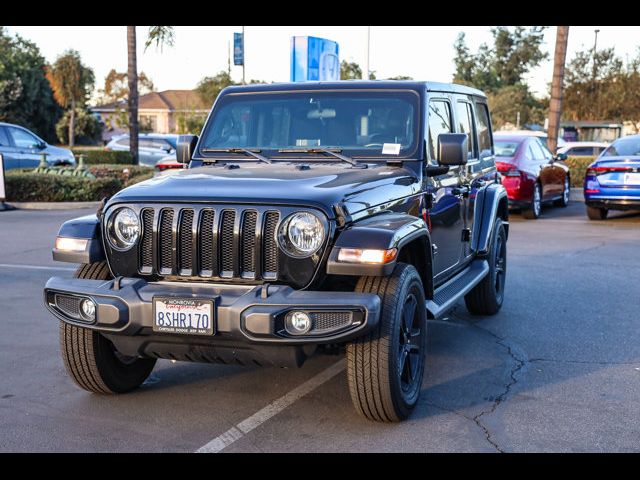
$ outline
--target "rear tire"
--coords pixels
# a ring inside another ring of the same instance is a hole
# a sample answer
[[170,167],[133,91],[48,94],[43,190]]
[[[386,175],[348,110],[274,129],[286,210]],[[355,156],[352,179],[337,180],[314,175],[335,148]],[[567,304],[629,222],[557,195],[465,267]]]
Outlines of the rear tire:
[[586,208],[587,210],[587,214],[589,219],[594,220],[603,220],[607,218],[608,214],[608,209],[588,206]]
[[491,242],[491,248],[486,258],[489,263],[489,272],[465,297],[465,301],[468,311],[474,315],[494,315],[500,310],[504,299],[504,292],[506,277],[507,259],[506,233],[502,221],[499,217],[494,224]]
[[427,328],[424,290],[419,274],[413,266],[398,262],[392,274],[386,277],[360,277],[356,287],[357,292],[374,293],[380,295],[382,311],[378,326],[371,332],[355,340],[347,345],[347,372],[351,397],[356,410],[367,419],[384,422],[396,422],[406,419],[414,408],[419,398],[424,370]]
[[[149,375],[154,367],[157,359],[146,359],[134,357],[126,357],[117,352],[113,344],[97,331],[60,322],[60,341],[61,351],[66,370],[77,385],[90,392],[104,394],[124,393],[133,390],[141,385]],[[102,280],[112,278],[107,265],[105,261],[81,265],[75,273],[75,278]]]
[[539,183],[535,183],[532,198],[531,206],[528,208],[522,210],[522,216],[526,219],[536,219],[540,217],[542,206],[542,201],[541,188]]

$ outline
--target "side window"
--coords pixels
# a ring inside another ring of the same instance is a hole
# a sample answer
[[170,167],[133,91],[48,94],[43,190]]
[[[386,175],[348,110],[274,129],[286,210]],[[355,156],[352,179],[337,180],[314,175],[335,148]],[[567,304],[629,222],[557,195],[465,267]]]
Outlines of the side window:
[[7,132],[5,127],[0,127],[0,147],[6,147],[10,146],[10,143]]
[[139,139],[139,148],[154,149],[154,144],[153,140],[149,139]]
[[544,143],[543,143],[538,139],[534,142],[534,149],[536,148],[540,151],[539,155],[542,161],[550,161],[553,157],[553,156]]
[[39,143],[36,137],[24,130],[17,128],[13,128],[9,127],[10,134],[12,135],[15,146],[19,148],[33,148]]
[[[477,122],[479,147],[479,157],[481,162],[487,162],[494,163],[484,159],[492,156],[494,151],[493,146],[493,141],[490,128],[489,112],[486,104],[482,103],[476,103]],[[488,165],[483,165],[483,167],[490,166]]]
[[475,129],[471,104],[466,102],[459,101],[457,104],[457,113],[459,129],[460,133],[467,133],[469,137],[468,142],[468,159],[473,159],[477,158],[477,151]]
[[124,146],[129,147],[129,138],[127,137],[123,137],[125,138],[118,139],[116,143],[121,146]]
[[433,100],[429,102],[428,142],[430,158],[431,163],[435,163],[437,158],[438,140],[438,136],[443,133],[451,133],[452,129],[451,114],[449,102],[442,100]]

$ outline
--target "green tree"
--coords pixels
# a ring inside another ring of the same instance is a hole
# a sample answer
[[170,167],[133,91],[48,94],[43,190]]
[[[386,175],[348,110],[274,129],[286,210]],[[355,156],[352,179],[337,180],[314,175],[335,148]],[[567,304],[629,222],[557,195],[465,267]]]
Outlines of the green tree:
[[616,55],[613,48],[608,48],[594,53],[592,49],[577,52],[566,68],[563,107],[563,119],[568,120],[590,120],[594,121],[607,120],[620,122],[629,121],[636,123],[640,121],[640,100],[637,95],[640,90],[640,48],[637,56],[625,65],[621,58]]
[[[212,104],[216,99],[219,93],[225,88],[232,85],[236,85],[230,75],[227,71],[221,71],[213,77],[204,77],[198,84],[195,90],[205,103]],[[251,83],[254,83],[253,79]]]
[[[138,84],[137,57],[137,47],[136,26],[127,26],[127,43],[128,61],[127,76],[129,91],[128,102],[129,118],[130,150],[134,163],[138,163],[138,135],[139,131],[138,118],[138,103],[139,99]],[[162,49],[164,45],[172,46],[174,43],[174,31],[172,26],[150,26],[145,44],[145,50],[150,46],[155,43],[157,48]]]
[[[113,103],[127,102],[129,94],[128,80],[126,72],[118,72],[113,68],[105,77],[104,88],[99,91],[98,105]],[[138,76],[138,93],[142,95],[155,91],[155,87],[152,80],[143,72],[140,72]]]
[[55,124],[62,114],[62,110],[56,103],[53,97],[53,92],[45,76],[46,61],[35,44],[24,39],[19,36],[11,37],[0,26],[0,121],[18,124],[30,129],[48,141],[55,141]]
[[548,58],[548,54],[541,50],[545,27],[532,27],[528,30],[523,27],[516,27],[512,30],[506,27],[497,27],[490,30],[493,36],[493,43],[491,47],[484,43],[480,45],[477,53],[471,53],[466,45],[464,32],[459,34],[454,45],[455,53],[454,62],[456,69],[454,75],[455,82],[473,86],[484,91],[494,91],[504,86],[510,86],[522,83],[525,75],[533,68],[539,65],[541,61]]
[[481,44],[476,53],[472,53],[466,45],[464,32],[459,34],[454,45],[455,53],[454,61],[455,67],[454,82],[471,86],[484,91],[488,95],[494,126],[499,129],[507,123],[516,123],[519,115],[520,123],[540,123],[545,119],[546,100],[536,99],[530,91],[525,81],[526,74],[549,55],[541,50],[545,27],[532,27],[528,29],[521,27],[510,28],[504,27],[496,27],[491,30],[494,43],[490,46],[485,43]]
[[75,115],[77,107],[86,107],[86,102],[93,89],[94,83],[94,75],[92,69],[82,64],[79,52],[69,49],[59,56],[53,65],[47,69],[46,77],[49,82],[54,93],[54,98],[60,106],[68,110],[69,114],[69,119],[68,142],[69,146],[74,146],[75,142]]
[[345,80],[362,79],[362,70],[360,66],[355,62],[348,62],[345,60],[343,60],[340,65],[340,79]]
[[[96,144],[101,139],[102,127],[97,118],[85,109],[77,108],[75,114],[75,139],[77,144],[86,145]],[[67,142],[68,137],[70,118],[70,111],[66,111],[56,125],[56,135],[61,143]]]

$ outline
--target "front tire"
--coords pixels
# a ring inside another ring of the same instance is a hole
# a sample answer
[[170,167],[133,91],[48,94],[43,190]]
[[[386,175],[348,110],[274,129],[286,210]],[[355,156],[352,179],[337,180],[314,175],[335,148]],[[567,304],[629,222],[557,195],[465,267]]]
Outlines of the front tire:
[[489,272],[465,297],[465,301],[468,311],[474,315],[494,315],[500,310],[504,299],[504,291],[506,278],[507,258],[506,233],[502,220],[499,218],[495,221],[492,234],[491,247],[489,252],[486,258],[489,263]]
[[[90,392],[104,394],[124,393],[133,390],[141,385],[146,379],[154,367],[157,359],[147,359],[123,356],[115,349],[114,345],[97,331],[60,322],[60,341],[61,351],[66,370],[77,385]],[[78,278],[101,280],[108,280],[111,276],[106,262],[97,262],[92,264],[84,264],[79,267],[74,276]]]
[[367,293],[375,293],[380,296],[382,309],[378,326],[372,331],[347,345],[347,372],[351,397],[356,410],[367,419],[384,422],[396,422],[406,419],[414,408],[419,398],[424,370],[427,326],[424,290],[420,276],[414,267],[408,264],[398,263],[392,274],[386,277],[360,277],[355,291]]
[[607,218],[608,214],[608,209],[588,206],[586,207],[587,211],[587,214],[589,219],[594,220],[604,220]]

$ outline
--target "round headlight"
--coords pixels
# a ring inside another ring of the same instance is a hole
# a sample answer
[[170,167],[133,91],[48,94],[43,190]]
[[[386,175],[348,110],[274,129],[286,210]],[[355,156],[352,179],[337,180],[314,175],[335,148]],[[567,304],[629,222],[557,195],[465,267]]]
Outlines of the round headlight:
[[138,217],[132,209],[125,207],[116,212],[109,223],[109,238],[113,246],[118,249],[127,250],[131,248],[135,244],[138,239],[140,231],[140,225]]
[[308,212],[301,212],[290,215],[281,225],[279,235],[279,242],[284,251],[290,255],[296,257],[308,257],[315,253],[321,246],[324,240],[325,234],[325,229],[321,220],[315,215]]

